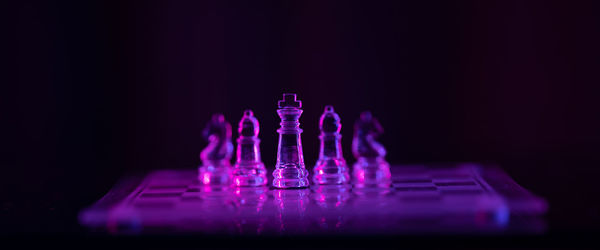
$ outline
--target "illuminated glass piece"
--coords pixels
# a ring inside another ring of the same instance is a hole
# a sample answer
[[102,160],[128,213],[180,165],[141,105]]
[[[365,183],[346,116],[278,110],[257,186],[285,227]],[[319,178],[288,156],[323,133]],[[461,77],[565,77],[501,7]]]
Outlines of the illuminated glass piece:
[[384,147],[374,139],[383,133],[383,128],[379,122],[372,115],[369,111],[361,113],[361,114],[355,125],[354,135],[352,143],[352,150],[353,154],[357,160],[353,167],[353,175],[355,183],[361,185],[369,185],[386,186],[390,184],[391,180],[390,166],[385,159],[386,151]]
[[230,161],[233,150],[233,145],[231,141],[232,132],[231,129],[231,125],[227,122],[222,114],[215,114],[211,119],[203,131],[203,135],[209,142],[207,146],[201,152],[200,157],[202,164],[199,168],[199,181],[205,185],[229,185],[231,182],[231,175],[232,173]]
[[236,162],[234,166],[233,177],[233,184],[236,186],[262,186],[267,184],[266,170],[264,164],[261,160],[260,147],[259,149],[260,139],[258,138],[259,130],[259,123],[251,110],[246,110],[239,123],[237,145]]
[[326,106],[323,114],[320,119],[319,127],[321,132],[319,137],[320,141],[320,150],[319,157],[314,168],[313,182],[319,184],[343,184],[348,182],[350,178],[348,168],[342,152],[341,143],[341,136],[340,132],[341,128],[341,123],[339,115],[334,110],[332,106]]
[[305,168],[301,140],[301,136],[302,130],[299,126],[299,118],[303,111],[301,108],[301,101],[296,100],[296,94],[286,94],[283,94],[283,100],[278,101],[278,108],[277,112],[281,119],[280,128],[278,129],[279,137],[276,168],[273,174],[274,178],[273,182],[273,186],[277,188],[300,188],[309,186],[308,176],[308,172]]

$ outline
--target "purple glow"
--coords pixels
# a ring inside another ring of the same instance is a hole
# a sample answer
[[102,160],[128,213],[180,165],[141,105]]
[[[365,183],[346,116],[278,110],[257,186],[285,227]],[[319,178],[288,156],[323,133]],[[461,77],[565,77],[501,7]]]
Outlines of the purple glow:
[[314,199],[318,205],[324,208],[339,208],[345,205],[351,197],[352,195],[351,193],[352,185],[320,185],[313,189],[314,193]]
[[202,178],[202,183],[206,185],[210,184],[210,173],[203,173],[201,174]]
[[[104,198],[95,206],[83,211],[80,217],[81,223],[89,227],[99,227],[113,233],[138,233],[166,228],[182,232],[233,234],[310,234],[332,233],[357,234],[449,232],[454,233],[490,233],[509,232],[513,230],[543,230],[543,223],[534,224],[528,223],[546,211],[547,205],[543,199],[533,195],[518,185],[499,169],[493,168],[487,169],[475,164],[460,164],[452,167],[434,168],[404,166],[391,168],[393,177],[390,185],[314,185],[309,189],[270,189],[266,187],[233,187],[201,183],[205,177],[198,179],[194,171],[157,171],[148,175],[145,180],[118,203],[106,205]],[[525,228],[511,228],[512,221],[527,215],[528,225],[534,226]],[[110,193],[125,193],[121,189]],[[215,180],[209,176],[207,180]]]
[[310,224],[308,220],[306,220],[306,213],[310,199],[310,190],[306,189],[277,189],[273,190],[274,198],[274,203],[277,209],[277,213],[279,233],[306,233]]
[[264,187],[236,187],[234,192],[235,194],[235,198],[236,212],[234,217],[237,233],[244,234],[261,234],[264,230],[266,219],[262,214],[263,207],[268,199],[268,188]]
[[199,173],[198,177],[203,185],[230,185],[232,177],[232,172],[230,164],[230,160],[233,150],[233,145],[231,141],[231,125],[227,122],[222,114],[215,114],[211,119],[203,131],[203,135],[208,140],[208,144],[201,152],[200,157],[202,161],[202,165],[198,169]]
[[376,118],[375,119],[369,111],[366,111],[360,114],[360,118],[356,121],[354,131],[354,137],[352,143],[352,148],[353,154],[357,160],[353,167],[353,175],[357,184],[362,185],[389,185],[391,180],[390,166],[385,160],[386,151],[384,147],[374,139],[383,133],[383,128]]

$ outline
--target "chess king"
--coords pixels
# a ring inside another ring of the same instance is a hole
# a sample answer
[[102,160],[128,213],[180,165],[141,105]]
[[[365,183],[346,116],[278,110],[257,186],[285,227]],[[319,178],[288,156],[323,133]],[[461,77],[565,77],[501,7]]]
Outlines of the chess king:
[[355,124],[354,131],[354,135],[352,143],[352,148],[353,154],[357,160],[353,167],[353,176],[356,184],[379,185],[386,185],[390,184],[391,180],[390,166],[385,160],[386,151],[384,147],[374,139],[383,133],[383,128],[379,122],[372,115],[369,111],[362,112],[360,117]]
[[326,106],[324,112],[321,116],[319,126],[321,132],[319,137],[320,141],[320,151],[318,160],[314,168],[313,182],[319,184],[343,184],[349,182],[349,173],[347,165],[342,153],[341,142],[341,136],[340,132],[341,128],[341,123],[339,115],[334,110],[332,106]]
[[261,160],[260,150],[259,146],[260,140],[258,137],[259,131],[259,123],[251,110],[245,110],[243,116],[239,123],[238,130],[239,136],[237,140],[237,145],[236,162],[234,166],[233,177],[233,184],[236,186],[263,186],[267,184],[266,170],[264,164]]
[[231,129],[231,125],[227,122],[222,114],[214,114],[203,131],[204,138],[209,142],[207,147],[203,149],[200,155],[203,164],[199,168],[199,181],[206,185],[229,185],[231,182],[231,168],[230,161],[233,150],[233,145],[231,141],[232,132]]
[[305,168],[301,140],[301,136],[302,130],[299,126],[299,118],[302,114],[301,101],[296,99],[296,94],[285,93],[282,100],[278,101],[278,108],[277,112],[281,119],[280,127],[277,131],[279,134],[279,140],[278,147],[276,168],[273,173],[274,178],[273,182],[273,186],[277,188],[301,188],[309,186],[308,176],[308,172]]

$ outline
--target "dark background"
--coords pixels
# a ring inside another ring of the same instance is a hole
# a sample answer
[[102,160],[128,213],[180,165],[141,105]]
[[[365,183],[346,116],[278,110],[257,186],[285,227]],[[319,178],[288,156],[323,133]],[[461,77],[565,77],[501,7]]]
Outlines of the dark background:
[[477,161],[498,163],[521,185],[548,199],[550,233],[575,235],[598,230],[599,217],[597,179],[600,132],[598,90],[600,62],[600,8],[594,1],[77,1],[17,1],[6,6],[8,29],[4,32],[7,78],[2,85],[3,155],[1,159],[5,199],[2,203],[3,232],[70,233],[82,232],[75,219],[78,211],[101,197],[124,174],[161,168],[197,168],[199,153],[206,144],[200,133],[213,112],[222,112],[235,128],[244,109],[252,108],[261,123],[262,157],[271,170],[275,162],[278,122],[276,103],[283,92],[297,92],[305,107],[302,122],[306,166],[312,168],[318,153],[318,119],[325,105],[332,104],[342,119],[344,156],[353,163],[350,147],[353,123],[361,111],[370,109],[386,129],[380,140],[388,150],[387,160],[392,163]]

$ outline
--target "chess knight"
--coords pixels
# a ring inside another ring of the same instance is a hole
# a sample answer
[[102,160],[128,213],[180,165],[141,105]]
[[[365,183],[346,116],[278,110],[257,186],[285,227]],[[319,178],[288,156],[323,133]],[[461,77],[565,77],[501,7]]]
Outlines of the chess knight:
[[375,119],[369,111],[366,111],[361,113],[360,117],[355,124],[354,131],[354,137],[352,143],[352,150],[353,154],[357,160],[353,167],[353,175],[355,183],[369,185],[389,185],[391,181],[390,167],[384,158],[386,154],[385,148],[374,139],[383,133],[383,128],[376,118]]
[[199,168],[199,181],[206,185],[229,185],[231,182],[231,174],[232,174],[230,162],[233,150],[233,145],[231,141],[232,132],[231,129],[231,125],[227,122],[222,114],[214,114],[203,131],[204,138],[209,142],[207,147],[202,150],[200,157],[202,161],[202,164]]

